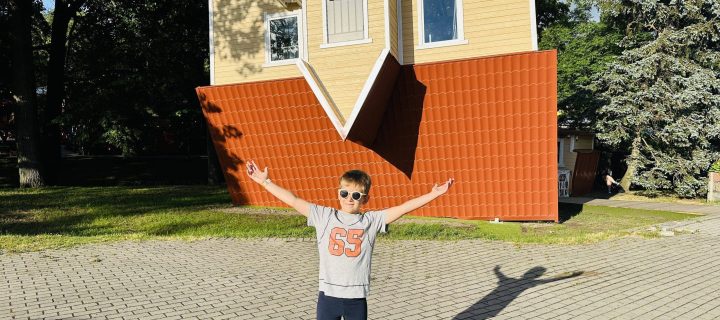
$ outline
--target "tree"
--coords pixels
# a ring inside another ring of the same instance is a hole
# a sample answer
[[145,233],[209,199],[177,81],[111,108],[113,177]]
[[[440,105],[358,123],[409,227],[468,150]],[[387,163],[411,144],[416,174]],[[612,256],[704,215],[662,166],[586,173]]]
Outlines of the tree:
[[571,21],[570,10],[570,5],[565,2],[557,0],[536,0],[536,18],[538,38],[542,40],[544,30],[551,26],[569,26]]
[[41,166],[38,142],[38,135],[36,87],[34,72],[32,41],[32,19],[35,3],[24,0],[14,0],[9,2],[10,30],[11,72],[10,89],[16,112],[18,161],[20,187],[39,187],[45,185],[45,180]]
[[625,37],[621,43],[624,51],[594,85],[607,103],[599,109],[598,138],[614,147],[629,146],[628,170],[620,183],[627,189],[633,184],[642,188],[651,194],[668,191],[684,197],[699,197],[706,193],[706,174],[712,162],[720,156],[720,4],[713,0],[679,1],[659,1],[643,0],[629,1],[613,0],[604,2],[605,11],[612,17],[627,19]]
[[56,176],[59,170],[61,148],[59,119],[65,97],[65,66],[69,26],[85,1],[81,0],[56,0],[52,18],[50,41],[48,49],[47,76],[47,92],[45,108],[42,113],[43,157],[44,163],[47,170],[47,176],[52,183],[56,180]]
[[[13,113],[14,105],[10,90],[11,74],[11,51],[10,36],[9,32],[0,32],[0,144],[5,142],[14,134],[13,124],[11,120]],[[2,2],[0,5],[0,30],[10,30],[9,2]]]
[[596,2],[589,0],[574,0],[570,1],[548,0],[537,1],[539,45],[540,49],[558,49],[558,102],[559,124],[563,127],[584,130],[592,130],[596,117],[596,110],[603,104],[591,89],[592,80],[602,73],[621,51],[617,43],[622,39],[622,34],[617,28],[604,22],[590,21],[590,12]]
[[592,130],[595,122],[597,110],[602,104],[601,100],[596,96],[591,87],[592,81],[600,74],[604,72],[620,53],[621,49],[617,44],[623,38],[619,31],[610,27],[603,22],[582,21],[569,24],[554,24],[547,27],[539,44],[541,49],[549,49],[556,48],[558,52],[558,96],[559,124],[566,127],[584,130]]
[[[54,12],[44,14],[40,0],[24,1],[31,10],[19,6],[20,1],[0,3],[0,59],[0,82],[0,133],[4,139],[10,119],[17,118],[17,134],[23,135],[21,157],[22,170],[29,166],[37,169],[37,175],[45,182],[51,181],[49,173],[57,171],[60,154],[60,138],[70,148],[77,147],[81,152],[89,154],[110,153],[127,155],[142,154],[201,154],[206,151],[205,134],[206,130],[195,93],[195,87],[208,84],[208,16],[197,12],[207,12],[207,1],[180,2],[167,0],[140,1],[56,0]],[[25,18],[30,17],[30,36],[23,30],[7,26],[19,26],[19,13]],[[15,18],[12,23],[8,20],[11,12]]]
[[209,82],[207,67],[208,55],[207,37],[209,16],[196,13],[207,11],[207,2],[200,1],[180,2],[167,0],[110,2],[88,0],[85,10],[76,21],[68,56],[68,94],[61,121],[69,136],[69,143],[83,153],[119,153],[125,155],[186,153],[203,153],[205,145],[205,129],[194,88]]

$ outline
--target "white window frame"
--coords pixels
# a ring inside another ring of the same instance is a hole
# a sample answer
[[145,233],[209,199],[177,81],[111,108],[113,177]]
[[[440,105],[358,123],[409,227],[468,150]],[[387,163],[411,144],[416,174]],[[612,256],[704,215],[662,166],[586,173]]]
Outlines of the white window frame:
[[426,43],[424,41],[425,30],[424,29],[424,0],[418,0],[418,28],[419,42],[415,49],[426,49],[433,48],[468,44],[468,41],[464,37],[464,19],[463,0],[456,0],[457,12],[457,26],[458,38],[456,39],[441,41]]
[[364,39],[330,43],[328,43],[327,16],[327,9],[326,0],[321,0],[322,6],[322,15],[323,37],[322,42],[319,48],[328,48],[344,46],[353,45],[372,43],[372,40],[369,36],[369,23],[368,4],[368,0],[364,0],[363,12],[364,18]]
[[564,137],[562,138],[558,138],[558,144],[559,142],[558,151],[558,165],[559,167],[563,167],[565,166],[564,159],[564,151],[565,139]]
[[[297,10],[275,13],[265,13],[264,16],[265,38],[265,63],[261,66],[268,67],[290,65],[294,65],[298,59],[304,58],[305,50],[304,30],[305,30],[302,10],[298,9]],[[275,61],[271,61],[270,34],[270,26],[269,24],[271,20],[286,18],[290,17],[296,17],[298,26],[297,25],[298,35],[298,58]]]

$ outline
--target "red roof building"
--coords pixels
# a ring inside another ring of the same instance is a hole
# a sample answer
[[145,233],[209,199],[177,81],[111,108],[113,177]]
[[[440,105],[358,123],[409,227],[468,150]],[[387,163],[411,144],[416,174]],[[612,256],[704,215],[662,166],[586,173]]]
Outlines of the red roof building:
[[[429,191],[433,184],[454,177],[457,183],[449,193],[412,214],[424,216],[511,220],[558,220],[556,51],[537,51],[534,23],[534,1],[488,1],[485,6],[461,1],[416,0],[412,1],[342,0],[359,4],[351,10],[337,7],[339,2],[327,0],[319,2],[283,2],[284,6],[245,7],[247,14],[235,17],[217,3],[212,6],[211,39],[213,85],[196,89],[235,205],[285,206],[245,176],[244,162],[253,159],[270,168],[273,181],[309,201],[328,206],[336,206],[338,177],[350,169],[362,169],[371,175],[373,183],[368,210],[389,207]],[[234,42],[233,35],[252,31],[251,25],[265,25],[241,42]],[[440,4],[454,7],[444,15],[422,11]]]

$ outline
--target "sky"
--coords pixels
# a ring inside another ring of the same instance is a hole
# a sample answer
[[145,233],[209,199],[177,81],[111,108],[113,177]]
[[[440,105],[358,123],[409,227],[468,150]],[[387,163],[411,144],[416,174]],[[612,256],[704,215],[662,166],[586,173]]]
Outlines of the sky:
[[597,6],[593,6],[591,9],[591,20],[594,21],[599,21],[599,11]]
[[43,0],[43,4],[46,10],[48,10],[48,11],[53,9],[55,1],[53,0]]

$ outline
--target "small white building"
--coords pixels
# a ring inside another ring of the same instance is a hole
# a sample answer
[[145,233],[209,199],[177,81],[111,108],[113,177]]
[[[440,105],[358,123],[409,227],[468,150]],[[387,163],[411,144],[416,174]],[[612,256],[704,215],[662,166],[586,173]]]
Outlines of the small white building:
[[559,196],[562,197],[577,196],[591,192],[595,180],[599,157],[599,152],[594,150],[594,134],[586,131],[574,130],[560,128],[558,131],[558,137],[557,141],[558,147],[558,172],[559,176],[558,180]]

